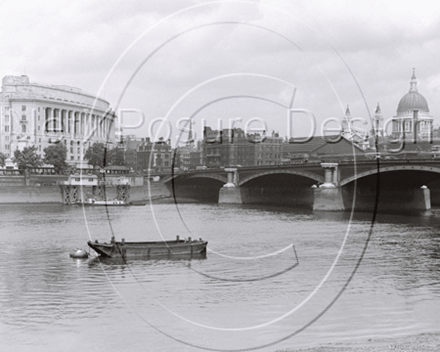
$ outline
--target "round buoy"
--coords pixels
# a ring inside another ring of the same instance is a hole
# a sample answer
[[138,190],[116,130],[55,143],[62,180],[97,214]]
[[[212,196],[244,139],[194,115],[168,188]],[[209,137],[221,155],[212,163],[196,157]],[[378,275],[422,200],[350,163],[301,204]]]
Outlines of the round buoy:
[[88,258],[88,254],[85,250],[79,249],[78,249],[71,253],[70,252],[70,257],[73,258]]

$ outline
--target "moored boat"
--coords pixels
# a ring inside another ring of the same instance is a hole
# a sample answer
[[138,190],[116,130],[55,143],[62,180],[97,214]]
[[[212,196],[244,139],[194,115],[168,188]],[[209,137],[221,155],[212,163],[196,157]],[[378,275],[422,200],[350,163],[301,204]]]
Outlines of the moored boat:
[[139,206],[145,206],[147,204],[148,200],[134,200],[129,202],[130,205]]
[[90,206],[126,206],[130,205],[130,203],[120,200],[116,199],[110,200],[96,200],[92,198],[88,198],[86,201],[75,203],[79,205]]
[[141,257],[145,258],[171,256],[193,255],[197,254],[206,253],[207,242],[201,239],[197,240],[193,240],[190,238],[181,240],[178,235],[176,240],[162,241],[138,242],[126,242],[123,238],[120,242],[115,240],[113,236],[110,243],[103,243],[88,241],[89,247],[96,251],[101,257],[114,258],[137,258]]

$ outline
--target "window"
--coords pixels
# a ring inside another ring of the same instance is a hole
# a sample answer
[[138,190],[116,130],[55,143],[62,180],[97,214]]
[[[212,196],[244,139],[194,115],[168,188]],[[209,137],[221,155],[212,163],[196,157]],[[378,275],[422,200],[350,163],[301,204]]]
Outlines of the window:
[[40,126],[38,126],[38,131],[40,131]]
[[26,115],[22,115],[22,120],[25,121],[26,121]]
[[5,122],[9,122],[9,115],[5,115]]
[[38,121],[40,121],[40,115],[38,115]]
[[9,126],[5,126],[5,132],[9,132]]
[[22,133],[26,133],[26,125],[22,125]]
[[22,111],[26,111],[26,105],[22,105]]
[[9,136],[5,136],[5,141],[9,141]]
[[38,112],[40,112],[40,107],[38,107]]
[[7,143],[5,146],[6,151],[7,149],[8,151],[10,147]]
[[72,154],[71,159],[72,160],[74,160],[74,156]]
[[41,145],[39,145],[38,150],[41,151]]
[[71,147],[70,150],[71,153],[73,153],[73,147]]
[[39,138],[39,143],[41,143],[41,138]]

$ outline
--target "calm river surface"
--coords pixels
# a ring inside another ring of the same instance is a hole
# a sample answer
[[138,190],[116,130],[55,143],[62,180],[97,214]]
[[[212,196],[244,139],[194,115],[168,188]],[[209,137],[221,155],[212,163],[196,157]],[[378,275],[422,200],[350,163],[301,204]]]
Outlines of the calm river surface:
[[[0,351],[167,351],[242,350],[280,351],[327,345],[366,346],[370,343],[398,343],[412,337],[426,345],[438,340],[440,321],[440,210],[419,214],[397,214],[379,215],[375,224],[371,227],[372,214],[358,213],[351,219],[349,213],[319,213],[266,206],[223,206],[212,204],[154,204],[153,207],[90,208],[56,205],[1,205],[0,237]],[[200,258],[173,260],[135,260],[127,263],[69,258],[69,253],[78,247],[86,250],[89,237],[103,242],[110,240],[113,231],[117,239],[146,240],[174,239],[176,235],[209,240],[207,259]],[[366,242],[368,246],[361,261]]]

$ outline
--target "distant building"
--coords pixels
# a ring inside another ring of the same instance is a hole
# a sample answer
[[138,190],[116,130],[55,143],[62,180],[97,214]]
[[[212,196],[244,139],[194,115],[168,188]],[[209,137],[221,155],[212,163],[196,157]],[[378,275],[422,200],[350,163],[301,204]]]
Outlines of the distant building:
[[[295,139],[291,138],[288,142],[282,145],[282,153],[283,163],[288,164],[295,164],[299,163],[308,162],[311,157],[313,151],[318,148],[326,144],[326,140],[322,137],[318,136],[319,137],[313,137],[309,139],[303,138],[299,138]],[[331,137],[337,138],[340,136],[332,136]]]
[[137,150],[140,145],[145,142],[145,138],[139,138],[133,135],[123,136],[122,133],[119,137],[119,142],[117,148],[123,149],[125,165],[133,170],[138,170]]
[[12,159],[15,150],[21,150],[26,147],[35,146],[39,155],[44,156],[43,149],[55,142],[60,142],[65,144],[67,148],[67,162],[73,165],[78,166],[84,163],[83,157],[86,149],[95,142],[100,142],[113,144],[115,131],[114,123],[115,115],[107,101],[84,92],[80,89],[62,85],[45,85],[30,82],[28,76],[5,76],[2,81],[2,90],[0,94],[0,151]]
[[362,129],[357,128],[354,125],[351,114],[348,104],[346,110],[346,111],[342,121],[342,130],[341,134],[345,139],[350,141],[354,143],[360,147],[360,148],[365,149],[368,147],[368,136],[369,138],[368,132]]
[[281,149],[283,140],[277,133],[273,132],[271,136],[255,134],[246,134],[241,128],[225,129],[221,131],[213,130],[209,127],[205,127],[202,148],[202,152],[204,160],[204,165],[210,168],[217,168],[227,166],[234,166],[238,165],[243,166],[276,165],[281,164]]
[[136,151],[137,153],[137,170],[145,172],[149,171],[161,173],[162,172],[170,172],[172,165],[172,150],[170,144],[162,138],[158,141],[154,143],[150,141],[150,138],[146,138],[145,141],[138,146]]
[[433,118],[429,114],[429,108],[426,99],[418,92],[417,85],[417,80],[415,74],[415,69],[413,69],[413,74],[411,78],[409,92],[402,97],[398,105],[397,111],[397,115],[393,117],[392,126],[393,134],[396,136],[404,134],[406,139],[428,139],[432,137],[433,123]]
[[[418,92],[417,85],[417,80],[414,68],[410,83],[410,90],[400,100],[397,109],[397,114],[392,119],[392,134],[386,138],[385,133],[382,113],[378,102],[374,115],[372,132],[369,142],[370,152],[379,153],[386,158],[431,158],[432,152],[437,156],[438,145],[440,141],[440,131],[433,128],[433,118],[429,114],[429,108],[426,99]],[[406,143],[399,143],[399,139],[401,141],[405,140]],[[394,143],[389,142],[393,139]]]

